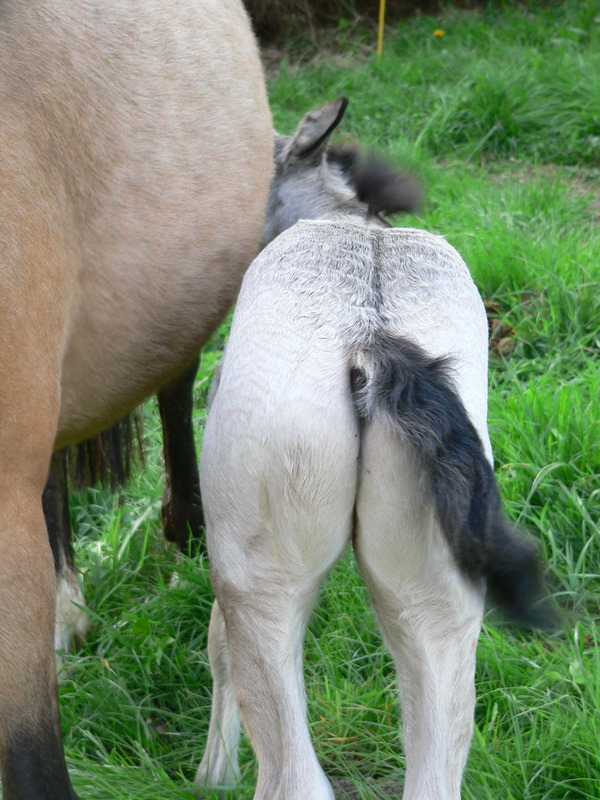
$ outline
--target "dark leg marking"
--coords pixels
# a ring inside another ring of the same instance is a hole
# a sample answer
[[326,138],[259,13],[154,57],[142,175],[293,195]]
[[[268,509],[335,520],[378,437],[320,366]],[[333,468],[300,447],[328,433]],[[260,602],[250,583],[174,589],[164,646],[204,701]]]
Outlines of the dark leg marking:
[[162,510],[163,532],[168,541],[176,542],[181,551],[186,552],[191,538],[202,550],[204,546],[203,532],[204,520],[201,499],[198,467],[192,418],[193,406],[193,387],[200,360],[199,356],[180,377],[165,387],[157,394],[163,430],[163,444],[166,474]]
[[17,730],[9,737],[6,749],[2,761],[2,787],[4,800],[78,800],[69,780],[58,724],[53,724],[49,713],[47,719],[40,723],[39,728],[34,733],[25,729]]

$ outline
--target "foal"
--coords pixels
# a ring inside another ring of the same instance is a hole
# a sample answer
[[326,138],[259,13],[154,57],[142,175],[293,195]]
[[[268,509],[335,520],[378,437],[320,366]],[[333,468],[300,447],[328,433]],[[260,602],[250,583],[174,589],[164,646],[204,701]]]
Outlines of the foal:
[[293,137],[278,137],[265,240],[272,241],[254,261],[244,280],[203,440],[201,478],[215,601],[209,633],[209,652],[214,681],[213,709],[206,751],[195,780],[198,785],[234,785],[239,777],[237,754],[240,714],[260,763],[255,800],[332,800],[334,792],[318,763],[308,734],[302,668],[302,649],[306,625],[324,576],[351,543],[385,639],[398,667],[403,702],[406,763],[404,800],[457,800],[472,733],[475,651],[481,624],[486,586],[511,615],[536,623],[541,589],[535,549],[502,519],[486,424],[487,380],[487,323],[482,301],[463,260],[444,239],[421,230],[387,228],[377,213],[404,207],[411,185],[378,162],[364,163],[348,150],[327,149],[327,140],[346,109],[343,99],[307,114]]

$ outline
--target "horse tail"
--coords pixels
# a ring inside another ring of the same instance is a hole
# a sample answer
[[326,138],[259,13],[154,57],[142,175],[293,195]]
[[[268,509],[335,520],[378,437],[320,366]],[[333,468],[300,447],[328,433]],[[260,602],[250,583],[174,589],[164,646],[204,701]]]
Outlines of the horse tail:
[[81,490],[97,484],[110,488],[114,491],[126,484],[131,476],[133,467],[144,460],[143,435],[143,422],[141,409],[137,409],[115,423],[110,427],[91,438],[68,448],[68,466],[69,478],[74,488]]
[[361,419],[384,416],[388,421],[414,449],[430,487],[438,520],[451,552],[461,572],[473,581],[486,581],[489,594],[510,617],[525,624],[545,627],[554,623],[554,616],[544,591],[536,546],[504,518],[496,479],[479,437],[453,384],[450,375],[451,361],[446,358],[432,358],[410,340],[380,334],[374,343],[360,353],[352,373],[355,403]]

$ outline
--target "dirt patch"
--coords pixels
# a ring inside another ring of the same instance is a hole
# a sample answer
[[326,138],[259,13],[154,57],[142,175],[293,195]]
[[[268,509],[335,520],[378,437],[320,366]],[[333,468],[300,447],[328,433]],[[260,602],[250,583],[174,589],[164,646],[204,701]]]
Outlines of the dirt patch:
[[514,337],[514,329],[504,318],[506,314],[506,309],[497,301],[484,300],[484,304],[486,311],[489,335],[488,346],[490,353],[504,358],[509,356],[514,352],[517,343]]
[[[512,355],[517,346],[514,327],[505,319],[512,309],[499,301],[483,300],[487,316],[489,337],[488,346],[491,359],[506,358]],[[540,292],[520,292],[518,305],[521,316],[535,314],[539,310],[543,297]]]

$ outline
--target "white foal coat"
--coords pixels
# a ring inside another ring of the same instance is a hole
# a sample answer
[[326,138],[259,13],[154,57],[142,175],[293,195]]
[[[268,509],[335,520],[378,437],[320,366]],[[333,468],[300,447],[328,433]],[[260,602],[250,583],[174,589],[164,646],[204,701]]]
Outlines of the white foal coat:
[[239,725],[236,701],[260,762],[256,800],[331,800],[333,793],[315,757],[306,726],[301,652],[305,628],[323,578],[351,540],[387,643],[397,663],[402,687],[407,767],[404,800],[457,800],[472,730],[475,650],[483,609],[483,589],[460,575],[436,518],[427,484],[412,449],[382,414],[361,423],[351,388],[351,369],[361,365],[368,376],[369,345],[382,331],[417,342],[431,357],[452,355],[456,388],[491,460],[486,424],[487,380],[487,327],[484,307],[462,258],[444,239],[419,230],[383,228],[353,217],[326,221],[302,221],[281,235],[259,255],[245,276],[203,442],[201,474],[214,587],[218,602],[212,616],[210,646],[216,694],[207,751],[198,772],[198,784],[233,784],[238,776],[236,751]]

